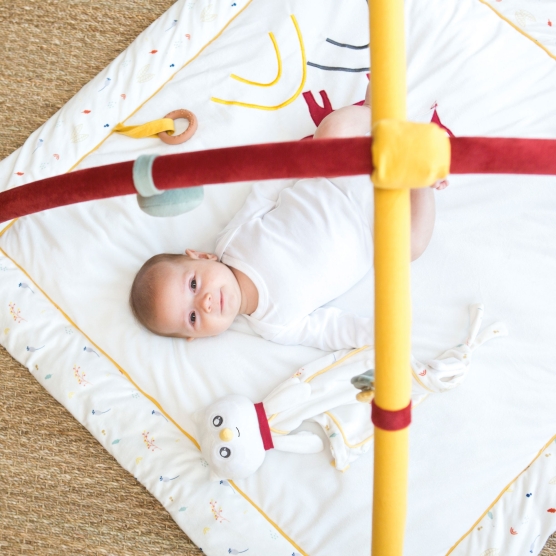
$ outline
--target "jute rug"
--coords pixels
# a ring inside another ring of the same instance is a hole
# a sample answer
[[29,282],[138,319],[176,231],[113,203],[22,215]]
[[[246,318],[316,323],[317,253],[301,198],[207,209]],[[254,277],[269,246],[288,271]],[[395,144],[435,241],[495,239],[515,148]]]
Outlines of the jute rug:
[[[70,555],[123,556],[127,555],[190,556],[201,554],[160,505],[128,472],[123,470],[84,428],[35,381],[32,375],[0,347],[0,555],[7,556],[34,554],[51,556]],[[0,160],[22,145],[29,135],[50,117],[85,84],[116,57],[146,27],[173,4],[172,0],[0,0],[0,42],[1,46],[0,81]],[[556,536],[552,536],[541,556],[556,556]]]

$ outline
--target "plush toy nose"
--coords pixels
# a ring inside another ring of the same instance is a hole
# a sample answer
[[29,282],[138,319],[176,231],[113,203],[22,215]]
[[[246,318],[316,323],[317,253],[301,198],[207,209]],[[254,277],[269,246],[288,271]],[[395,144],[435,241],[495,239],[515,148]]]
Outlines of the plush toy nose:
[[231,429],[227,428],[224,428],[219,434],[220,439],[223,441],[227,442],[231,441],[234,437],[234,435]]

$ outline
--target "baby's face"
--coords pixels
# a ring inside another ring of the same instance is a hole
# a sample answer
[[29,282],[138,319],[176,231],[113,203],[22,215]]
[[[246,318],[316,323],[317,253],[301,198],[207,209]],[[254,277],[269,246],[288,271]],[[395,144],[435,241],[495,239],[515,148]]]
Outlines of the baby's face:
[[237,281],[231,270],[224,264],[213,260],[193,259],[185,255],[175,262],[165,262],[161,264],[154,286],[155,308],[153,327],[160,334],[190,338],[204,337],[217,335],[229,328],[239,311],[241,300],[241,292]]

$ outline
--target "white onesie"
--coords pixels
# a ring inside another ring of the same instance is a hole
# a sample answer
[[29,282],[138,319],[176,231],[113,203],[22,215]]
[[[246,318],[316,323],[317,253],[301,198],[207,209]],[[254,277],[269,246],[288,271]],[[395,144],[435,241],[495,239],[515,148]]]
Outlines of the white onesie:
[[242,208],[217,238],[216,253],[222,263],[242,271],[254,282],[259,294],[259,303],[254,313],[246,317],[252,329],[264,338],[282,344],[301,344],[329,351],[359,347],[374,343],[371,320],[333,308],[322,307],[351,288],[371,269],[373,262],[372,220],[373,216],[373,187],[368,175],[328,179],[324,178],[305,179],[287,184],[283,181],[257,183]]

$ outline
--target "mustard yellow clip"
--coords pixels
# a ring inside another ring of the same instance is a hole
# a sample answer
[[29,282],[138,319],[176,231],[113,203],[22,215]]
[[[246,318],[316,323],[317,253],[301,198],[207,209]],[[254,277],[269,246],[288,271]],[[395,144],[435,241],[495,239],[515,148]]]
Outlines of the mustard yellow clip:
[[372,147],[373,172],[371,177],[375,187],[382,189],[402,189],[427,187],[433,185],[436,181],[447,177],[450,167],[451,151],[449,139],[444,130],[435,124],[427,124],[385,119],[377,122],[372,129],[373,142]]

